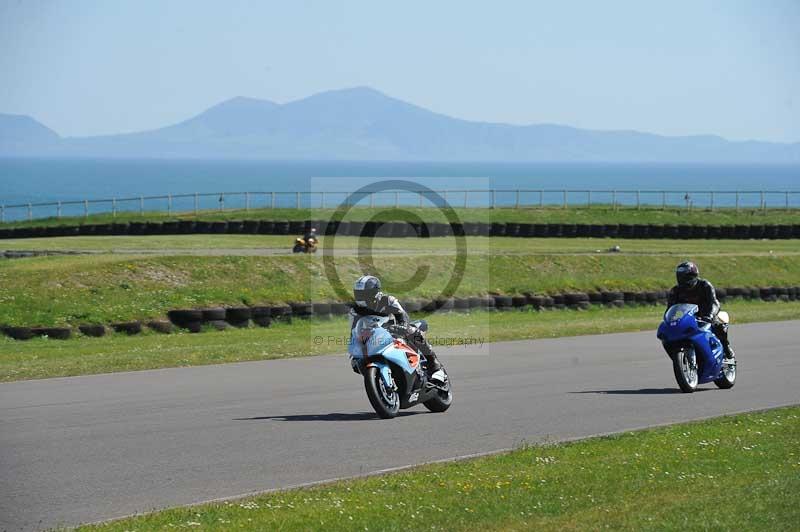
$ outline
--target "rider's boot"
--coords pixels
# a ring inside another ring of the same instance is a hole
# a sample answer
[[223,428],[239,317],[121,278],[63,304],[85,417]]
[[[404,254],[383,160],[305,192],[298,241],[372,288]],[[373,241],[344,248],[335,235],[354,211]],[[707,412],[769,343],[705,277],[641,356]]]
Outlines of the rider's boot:
[[431,375],[442,368],[442,364],[439,361],[435,353],[431,350],[429,355],[426,356],[427,362],[427,370],[429,375]]
[[726,359],[730,360],[735,358],[735,353],[732,347],[727,343],[723,345],[725,359]]
[[438,370],[442,369],[442,366],[438,359],[438,358],[428,342],[423,339],[418,345],[427,362],[426,368],[426,372],[429,378]]
[[716,327],[714,331],[721,343],[723,348],[725,360],[726,359],[730,360],[735,358],[735,354],[730,344],[728,333],[728,327],[721,324]]

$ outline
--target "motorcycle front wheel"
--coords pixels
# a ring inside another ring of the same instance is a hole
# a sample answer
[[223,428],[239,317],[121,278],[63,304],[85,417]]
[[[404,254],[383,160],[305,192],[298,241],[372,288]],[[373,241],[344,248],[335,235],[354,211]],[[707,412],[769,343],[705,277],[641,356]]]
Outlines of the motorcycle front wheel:
[[716,386],[721,389],[729,389],[734,386],[736,378],[736,364],[735,359],[728,363],[724,363],[721,377],[714,381]]
[[400,401],[399,395],[396,390],[387,388],[378,368],[374,367],[368,367],[364,375],[365,391],[373,408],[380,418],[386,419],[393,418],[399,413]]
[[422,404],[430,411],[439,413],[446,411],[451,406],[452,400],[452,392],[449,377],[446,383],[445,390],[439,390],[436,395]]
[[698,384],[698,371],[695,354],[693,348],[682,348],[672,355],[673,367],[676,380],[681,390],[685,393],[690,393],[694,392]]

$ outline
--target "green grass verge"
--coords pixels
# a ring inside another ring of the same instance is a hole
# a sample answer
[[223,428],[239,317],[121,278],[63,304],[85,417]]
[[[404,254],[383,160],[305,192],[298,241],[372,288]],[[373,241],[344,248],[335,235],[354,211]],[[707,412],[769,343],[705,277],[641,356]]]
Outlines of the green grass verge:
[[[738,212],[730,208],[717,209],[712,212],[702,209],[689,211],[674,207],[663,210],[659,207],[644,206],[640,209],[629,207],[614,209],[607,205],[588,208],[561,208],[555,207],[533,208],[453,208],[460,221],[481,222],[501,222],[604,224],[686,224],[709,225],[756,224],[789,224],[800,223],[800,209],[742,209]],[[206,211],[174,215],[158,212],[121,212],[114,216],[110,214],[99,214],[82,217],[46,218],[29,221],[6,222],[0,228],[60,225],[71,225],[139,221],[168,221],[184,219],[193,219],[215,221],[253,219],[276,220],[326,220],[332,217],[335,209],[250,209],[252,210]],[[361,221],[369,220],[392,221],[391,209],[384,207],[377,208],[355,207],[350,210],[346,219]],[[445,221],[442,213],[436,208],[402,207],[403,211],[411,212],[427,222]]]
[[[136,256],[107,254],[94,256],[59,256],[0,261],[0,322],[9,325],[53,325],[119,321],[163,317],[171,309],[214,305],[263,304],[296,301],[341,300],[327,279],[320,256]],[[556,293],[573,290],[615,289],[638,290],[665,289],[673,285],[675,264],[692,257],[692,253],[658,254],[513,254],[491,253],[469,253],[464,274],[456,292],[457,296],[497,293]],[[429,254],[395,256],[378,254],[371,265],[355,256],[337,257],[337,272],[348,291],[352,281],[367,272],[379,273],[386,289],[402,298],[439,296],[450,280],[456,261],[453,255]],[[702,272],[718,286],[792,286],[800,284],[800,255],[779,254],[702,256],[697,258]],[[418,268],[427,269],[424,282],[415,289],[406,282]]]
[[[149,369],[295,357],[331,353],[345,353],[347,348],[328,339],[346,337],[349,332],[346,317],[330,320],[296,320],[291,324],[277,322],[267,329],[212,331],[199,334],[181,333],[166,335],[150,332],[137,337],[115,334],[101,338],[74,338],[67,341],[38,338],[23,342],[0,337],[0,382],[7,381]],[[438,313],[429,317],[431,340],[447,342],[454,338],[473,338],[487,342],[656,329],[664,308],[657,306],[637,306],[622,308],[593,307],[584,311],[573,310],[488,312],[479,311],[468,314]],[[735,323],[800,319],[800,302],[780,302],[774,303],[735,300],[724,305]],[[654,356],[662,356],[655,337],[653,343]]]
[[[800,240],[702,240],[579,238],[557,238],[465,237],[469,252],[514,253],[588,253],[605,252],[613,245],[620,245],[623,253],[663,254],[690,253],[696,255],[721,254],[800,254]],[[235,255],[237,250],[282,250],[288,253],[294,240],[294,236],[254,235],[204,235],[121,236],[87,236],[19,239],[0,240],[0,250],[31,250],[113,252],[120,253],[139,251],[171,253],[177,251],[212,252],[216,250]],[[446,238],[376,238],[372,239],[342,236],[334,239],[335,250],[355,250],[360,246],[369,245],[373,250],[411,253],[428,252],[440,252],[452,253],[454,239]]]
[[597,530],[606,528],[633,530],[797,530],[800,514],[800,407],[788,407],[554,445],[532,446],[504,454],[469,461],[423,466],[402,472],[262,495],[238,500],[169,510],[80,529],[117,531],[166,529],[176,527],[221,530],[406,530],[413,528],[432,530]]

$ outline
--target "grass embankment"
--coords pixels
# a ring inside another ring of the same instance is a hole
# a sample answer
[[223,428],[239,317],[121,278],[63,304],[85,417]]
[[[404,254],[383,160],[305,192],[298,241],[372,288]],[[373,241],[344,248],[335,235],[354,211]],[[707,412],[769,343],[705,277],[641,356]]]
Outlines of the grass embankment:
[[[582,224],[679,224],[702,225],[769,224],[791,224],[800,223],[800,209],[744,209],[720,208],[712,212],[702,209],[688,210],[674,207],[663,210],[659,207],[644,206],[640,209],[625,207],[596,206],[591,208],[581,207],[560,208],[556,207],[530,208],[453,208],[461,222],[569,223]],[[332,209],[287,209],[283,208],[218,211],[203,211],[169,215],[161,212],[120,212],[114,217],[110,213],[78,217],[48,218],[2,223],[0,228],[63,225],[93,224],[123,222],[191,220],[221,221],[232,220],[329,220],[336,211]],[[346,219],[356,221],[396,221],[390,207],[354,207],[348,213]],[[438,208],[401,207],[402,211],[410,212],[427,222],[441,222],[446,220]]]
[[[767,253],[800,254],[800,240],[665,240],[593,238],[558,238],[465,237],[469,253],[545,253],[552,254],[605,252],[613,245],[620,244],[622,253],[707,255],[712,254],[762,254]],[[165,254],[181,251],[212,254],[217,251],[235,255],[236,251],[283,250],[288,254],[295,236],[255,235],[214,235],[198,234],[191,235],[129,236],[90,236],[39,238],[0,240],[0,250],[88,251],[101,253],[150,252]],[[453,239],[393,238],[364,238],[341,236],[334,239],[334,250],[352,251],[367,245],[373,250],[412,253],[436,252],[453,253],[455,249]]]
[[[344,342],[349,332],[347,318],[341,317],[331,320],[296,320],[291,324],[277,322],[267,329],[211,331],[201,334],[180,333],[165,335],[152,332],[133,337],[115,333],[102,338],[76,338],[64,341],[37,338],[23,343],[0,336],[0,382],[7,381],[137,370],[297,357],[331,353],[346,353]],[[657,306],[636,306],[623,308],[592,307],[584,311],[573,310],[488,312],[475,311],[468,314],[438,313],[428,317],[431,341],[438,346],[455,345],[465,341],[475,343],[656,329],[664,308]],[[800,302],[768,302],[733,300],[724,305],[736,323],[800,319]],[[653,342],[654,356],[663,356],[654,337]]]
[[90,530],[149,530],[182,527],[221,530],[244,529],[273,530],[406,530],[411,527],[432,530],[596,530],[604,528],[638,530],[797,530],[800,514],[800,407],[790,407],[560,444],[535,446],[508,453],[469,461],[423,466],[407,471],[304,489],[296,489],[237,500],[164,511],[81,529]]
[[[321,257],[271,256],[157,256],[99,255],[95,256],[62,256],[0,261],[0,322],[9,325],[51,325],[111,322],[162,317],[171,309],[215,305],[267,304],[295,301],[341,300],[327,280]],[[692,256],[687,254],[641,255],[595,254],[554,255],[474,253],[468,255],[464,276],[457,289],[455,296],[479,295],[493,292],[505,294],[554,293],[600,289],[648,290],[665,289],[673,284],[675,263]],[[379,273],[386,289],[402,298],[438,296],[450,280],[456,259],[446,255],[374,256],[374,266],[363,265],[357,256],[336,258],[337,271],[348,291],[352,281],[367,271]],[[792,286],[800,284],[800,255],[752,255],[704,256],[700,261],[701,271],[718,286]],[[403,283],[419,268],[429,269],[420,287],[404,290]]]

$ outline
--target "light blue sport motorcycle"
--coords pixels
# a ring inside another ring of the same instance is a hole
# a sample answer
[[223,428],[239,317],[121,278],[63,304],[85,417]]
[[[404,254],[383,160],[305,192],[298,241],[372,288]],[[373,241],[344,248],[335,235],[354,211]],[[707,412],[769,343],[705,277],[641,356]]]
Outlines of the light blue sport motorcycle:
[[[374,315],[360,317],[353,329],[348,349],[353,370],[364,377],[365,391],[372,406],[378,416],[385,419],[396,417],[400,409],[406,409],[421,403],[431,412],[445,412],[452,404],[452,394],[449,377],[444,369],[438,370],[428,378],[425,357],[402,339],[392,335],[389,329],[394,322],[393,318]],[[427,323],[423,320],[410,324],[425,332],[427,328]]]
[[[726,359],[721,342],[712,332],[710,323],[696,319],[698,308],[695,304],[677,304],[672,306],[665,312],[663,320],[658,329],[657,336],[661,341],[665,350],[672,360],[675,378],[681,390],[686,393],[692,393],[699,384],[713,381],[719,388],[728,389],[734,386],[736,378],[736,359]],[[724,323],[728,323],[729,318],[726,312],[722,311],[716,316]]]

